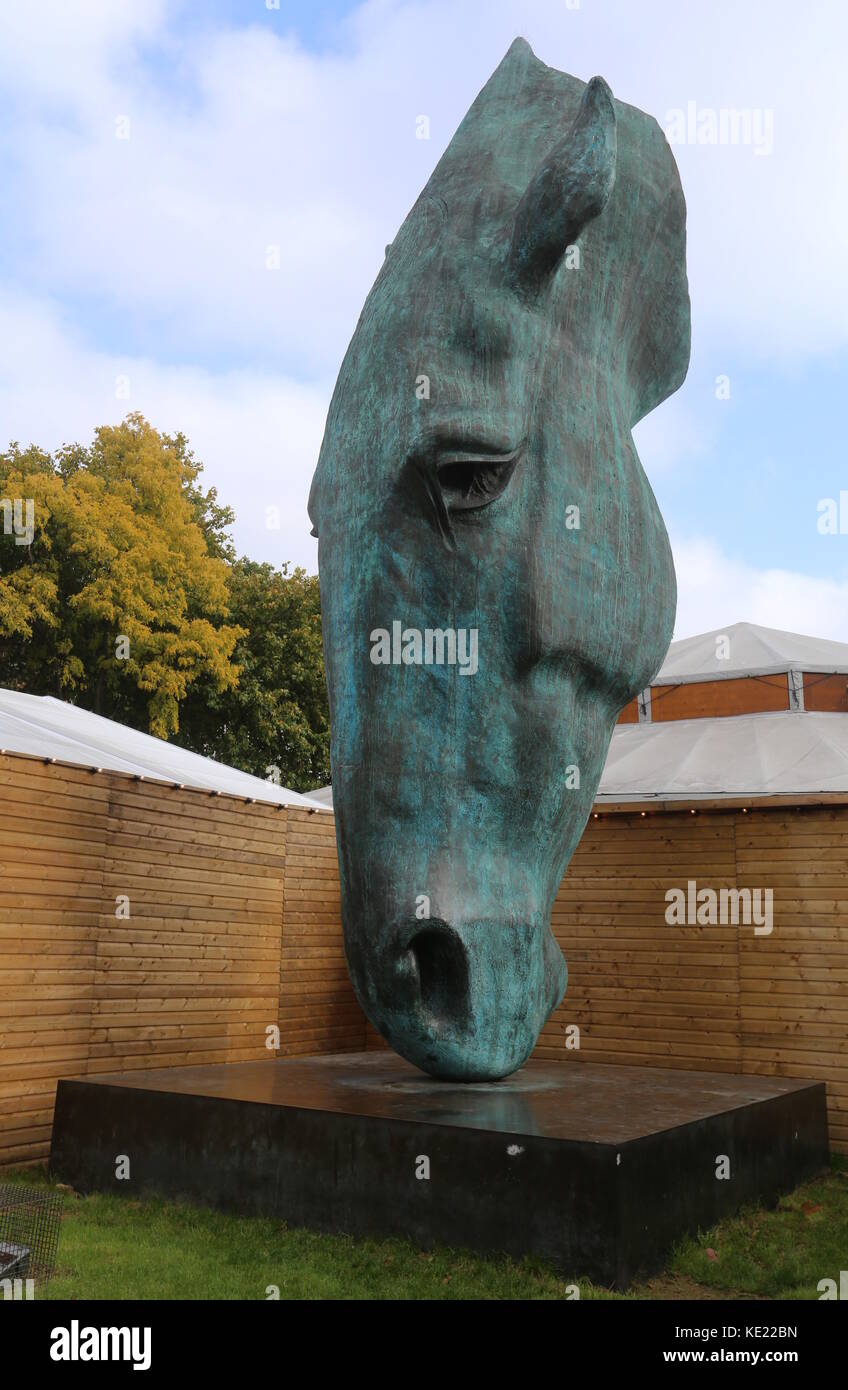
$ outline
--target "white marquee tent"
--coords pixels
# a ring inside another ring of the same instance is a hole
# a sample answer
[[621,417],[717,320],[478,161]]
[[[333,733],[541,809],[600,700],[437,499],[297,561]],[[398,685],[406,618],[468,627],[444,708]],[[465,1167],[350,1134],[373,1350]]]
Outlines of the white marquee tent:
[[673,685],[710,680],[777,674],[792,670],[822,673],[848,673],[848,644],[763,627],[748,623],[736,623],[727,627],[673,642],[662,666],[651,685]]
[[599,804],[630,801],[809,796],[818,793],[848,793],[848,716],[838,713],[782,711],[744,715],[616,726],[595,803]]
[[225,793],[242,798],[313,809],[327,807],[271,781],[256,777],[51,697],[39,697],[0,688],[0,750],[174,783],[181,786]]

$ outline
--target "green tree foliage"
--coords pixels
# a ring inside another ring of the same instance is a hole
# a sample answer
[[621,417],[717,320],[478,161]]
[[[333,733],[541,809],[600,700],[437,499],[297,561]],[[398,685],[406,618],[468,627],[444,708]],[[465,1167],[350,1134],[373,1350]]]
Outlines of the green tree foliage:
[[195,689],[183,707],[180,741],[187,746],[262,777],[273,776],[295,790],[306,790],[329,782],[329,724],[322,653],[319,580],[299,568],[275,570],[272,566],[241,559],[230,569],[230,617],[245,632],[234,652],[241,672],[236,686],[223,691]]
[[13,444],[0,458],[0,499],[32,501],[33,537],[29,546],[0,531],[0,685],[34,694],[52,695],[262,776],[271,768],[283,783],[302,790],[328,780],[328,723],[320,640],[318,579],[236,559],[228,533],[234,514],[199,484],[200,469],[183,435],[161,435],[137,414],[117,426],[98,429],[91,447],[65,446],[54,454]]

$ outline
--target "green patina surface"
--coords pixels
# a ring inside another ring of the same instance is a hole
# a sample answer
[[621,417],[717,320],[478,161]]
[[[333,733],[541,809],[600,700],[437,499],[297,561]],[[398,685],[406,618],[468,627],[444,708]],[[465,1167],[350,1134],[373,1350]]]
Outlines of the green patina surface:
[[[613,99],[600,78],[586,84],[546,66],[518,39],[470,109],[387,253],[340,371],[309,502],[318,535],[325,653],[332,725],[332,761],[346,953],[355,991],[370,1019],[398,1052],[432,1075],[472,1081],[502,1078],[524,1062],[565,989],[567,968],[549,929],[552,902],[591,809],[617,714],[660,666],[672,634],[676,594],[674,570],[664,525],[631,438],[633,425],[682,383],[689,357],[689,307],[685,268],[685,206],[673,157],[655,120]],[[435,640],[427,653],[426,630],[457,633],[459,659]]]

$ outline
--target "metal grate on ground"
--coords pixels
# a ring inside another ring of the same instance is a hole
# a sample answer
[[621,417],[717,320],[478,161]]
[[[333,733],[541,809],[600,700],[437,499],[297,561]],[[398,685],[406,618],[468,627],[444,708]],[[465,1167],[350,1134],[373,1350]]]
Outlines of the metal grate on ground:
[[38,1282],[48,1280],[54,1271],[56,1258],[63,1201],[62,1194],[49,1189],[43,1190],[16,1184],[0,1184],[0,1279],[33,1279]]

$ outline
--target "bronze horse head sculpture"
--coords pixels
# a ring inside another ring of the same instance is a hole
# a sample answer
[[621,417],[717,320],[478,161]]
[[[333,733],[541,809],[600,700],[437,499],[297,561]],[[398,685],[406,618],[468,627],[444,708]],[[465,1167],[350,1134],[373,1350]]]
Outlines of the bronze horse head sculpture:
[[672,153],[655,120],[615,100],[600,77],[585,84],[542,64],[518,39],[473,104],[386,254],[340,370],[310,497],[310,513],[317,535],[332,739],[331,751],[346,956],[356,993],[369,1019],[396,1051],[433,1076],[463,1081],[498,1080],[524,1063],[566,987],[566,964],[550,930],[552,902],[589,815],[618,713],[657,671],[671,639],[676,599],[674,568],[664,525],[632,440],[633,425],[682,384],[689,358],[689,305],[685,266],[685,205]]

